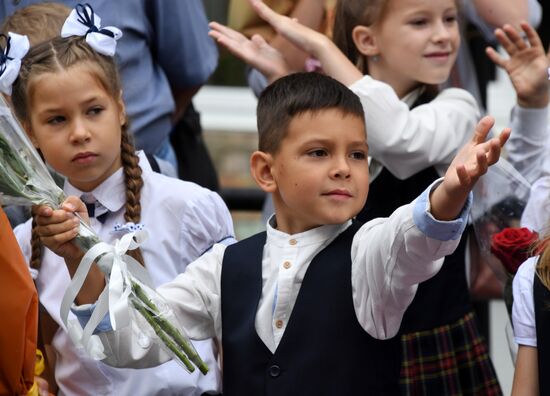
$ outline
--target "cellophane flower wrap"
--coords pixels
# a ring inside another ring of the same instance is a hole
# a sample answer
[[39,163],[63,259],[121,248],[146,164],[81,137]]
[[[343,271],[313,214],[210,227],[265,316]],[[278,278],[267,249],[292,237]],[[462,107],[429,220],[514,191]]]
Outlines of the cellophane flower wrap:
[[503,295],[509,315],[511,314],[512,300],[512,283],[513,277],[519,266],[528,256],[528,246],[539,237],[528,229],[520,227],[521,216],[525,208],[530,192],[530,183],[508,162],[502,157],[495,166],[490,167],[486,175],[481,178],[474,189],[474,200],[471,214],[478,246],[482,259],[486,261],[503,283]]
[[[202,360],[189,340],[184,330],[163,298],[153,290],[146,270],[135,260],[126,254],[128,250],[135,249],[145,240],[147,234],[143,231],[127,234],[112,245],[101,241],[96,232],[81,219],[80,230],[75,242],[85,254],[63,298],[61,309],[61,317],[73,342],[85,349],[91,357],[98,360],[106,357],[100,338],[93,333],[97,326],[108,312],[114,330],[127,326],[139,332],[140,339],[148,339],[156,342],[190,373],[197,367],[204,374],[208,371],[208,367]],[[0,198],[3,204],[34,205],[46,205],[57,209],[66,198],[62,190],[56,184],[45,164],[11,111],[8,105],[0,94]],[[93,263],[96,263],[106,276],[106,286],[99,298],[90,320],[83,329],[77,319],[69,319],[69,311]]]

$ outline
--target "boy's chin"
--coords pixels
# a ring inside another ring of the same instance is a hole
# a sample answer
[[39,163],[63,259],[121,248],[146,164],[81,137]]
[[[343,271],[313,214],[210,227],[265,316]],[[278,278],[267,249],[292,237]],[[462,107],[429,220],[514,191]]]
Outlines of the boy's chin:
[[357,214],[356,212],[355,214],[338,216],[329,216],[331,217],[325,219],[323,223],[323,225],[338,225],[343,224],[352,219],[354,219]]

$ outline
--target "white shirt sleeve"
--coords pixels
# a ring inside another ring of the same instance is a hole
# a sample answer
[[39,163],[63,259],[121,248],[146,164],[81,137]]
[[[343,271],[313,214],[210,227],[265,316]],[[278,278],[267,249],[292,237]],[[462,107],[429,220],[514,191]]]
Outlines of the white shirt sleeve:
[[544,236],[547,235],[550,230],[550,175],[539,178],[531,187],[530,194],[521,219],[521,225],[535,231]]
[[416,292],[418,284],[434,276],[440,269],[445,256],[452,253],[456,249],[467,221],[470,204],[469,200],[459,218],[448,222],[436,221],[429,212],[429,193],[436,182],[413,203],[399,208],[388,218],[380,218],[369,221],[355,235],[352,246],[352,286],[355,311],[359,322],[370,335],[378,339],[386,339],[392,337],[398,332],[404,312],[411,302]]
[[[185,325],[185,330],[190,339],[199,340],[216,337],[221,341],[221,268],[226,245],[218,244],[213,247],[212,251],[205,254],[187,266],[185,273],[181,274],[172,281],[161,286],[156,290],[166,301],[180,325]],[[128,327],[115,331],[98,333],[105,348],[107,357],[103,362],[115,367],[141,368],[155,366],[169,360],[170,356],[157,344],[144,342],[138,338],[139,332]]]
[[431,165],[449,165],[459,149],[463,146],[473,134],[475,126],[480,116],[478,106],[473,96],[464,90],[455,88],[444,89],[433,101],[410,110],[408,106],[398,98],[394,90],[388,84],[375,80],[367,75],[350,86],[351,90],[360,97],[365,113],[369,154],[388,169],[392,174],[401,179],[409,177]]
[[537,347],[535,317],[534,308],[533,285],[536,264],[538,257],[531,257],[521,265],[514,278],[513,285],[513,295],[514,301],[512,311],[512,315],[514,335],[514,339],[517,344]]
[[181,253],[183,257],[182,262],[187,264],[191,262],[196,258],[208,251],[217,243],[221,243],[228,244],[227,241],[235,242],[232,219],[229,210],[219,195],[216,193],[206,189],[202,189],[194,193],[193,197],[189,197],[185,204],[186,209],[181,220],[181,236],[182,240],[180,246],[185,247]]
[[543,163],[547,155],[549,147],[548,115],[548,107],[541,109],[532,109],[516,106],[512,109],[511,116],[510,125],[512,132],[506,145],[507,159],[531,184],[540,176],[543,167]]

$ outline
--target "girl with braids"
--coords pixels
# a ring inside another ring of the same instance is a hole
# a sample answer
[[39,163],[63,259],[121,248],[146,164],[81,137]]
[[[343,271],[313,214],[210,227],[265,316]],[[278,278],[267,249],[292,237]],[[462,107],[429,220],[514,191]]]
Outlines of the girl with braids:
[[[218,195],[193,183],[185,182],[153,172],[144,154],[136,153],[128,133],[128,122],[123,101],[119,77],[113,58],[120,31],[115,28],[100,28],[98,17],[89,6],[78,5],[65,22],[60,36],[31,48],[22,61],[19,74],[12,87],[12,103],[17,117],[49,166],[65,177],[64,191],[66,195],[80,197],[86,203],[91,225],[105,242],[111,242],[123,235],[133,223],[140,223],[151,236],[133,256],[148,270],[154,286],[158,286],[185,271],[186,266],[216,243],[233,241],[232,221],[226,206]],[[210,340],[195,342],[195,347],[211,369],[207,375],[186,373],[173,361],[157,367],[138,371],[114,368],[92,359],[73,345],[60,319],[60,304],[71,277],[64,259],[43,246],[36,232],[36,224],[30,220],[15,229],[18,242],[37,274],[35,279],[41,303],[58,326],[51,341],[55,354],[54,368],[57,385],[63,395],[146,395],[169,394],[187,395],[216,394],[220,391],[220,373],[217,365],[215,344]],[[50,209],[46,216],[67,212]],[[63,250],[77,249],[73,244],[65,244]],[[74,218],[67,215],[66,222],[74,222]]]

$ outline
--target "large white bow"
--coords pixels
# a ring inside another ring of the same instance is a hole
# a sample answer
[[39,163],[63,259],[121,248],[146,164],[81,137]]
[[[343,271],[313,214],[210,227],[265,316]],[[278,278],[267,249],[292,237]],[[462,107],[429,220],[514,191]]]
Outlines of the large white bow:
[[[147,237],[146,231],[137,231],[139,232],[126,234],[113,245],[101,242],[93,246],[84,256],[63,298],[61,306],[61,318],[66,327],[70,337],[75,344],[84,348],[93,359],[100,360],[105,358],[101,341],[93,332],[108,312],[113,330],[127,326],[130,322],[128,305],[131,288],[130,271],[133,278],[148,286],[152,285],[146,269],[134,259],[126,254],[127,250],[136,249]],[[77,320],[68,320],[70,308],[79,292],[94,261],[96,261],[102,272],[109,275],[108,283],[98,299],[96,306],[84,330]]]
[[116,48],[116,41],[122,36],[122,32],[117,28],[112,26],[101,28],[101,18],[95,13],[89,4],[78,4],[71,12],[69,16],[66,20],[62,28],[61,37],[80,36],[86,36],[86,42],[96,51],[107,56],[114,56]]
[[12,91],[12,85],[17,78],[21,67],[21,60],[28,52],[30,45],[27,36],[9,32],[6,38],[6,47],[0,57],[0,91],[7,95],[11,95]]

